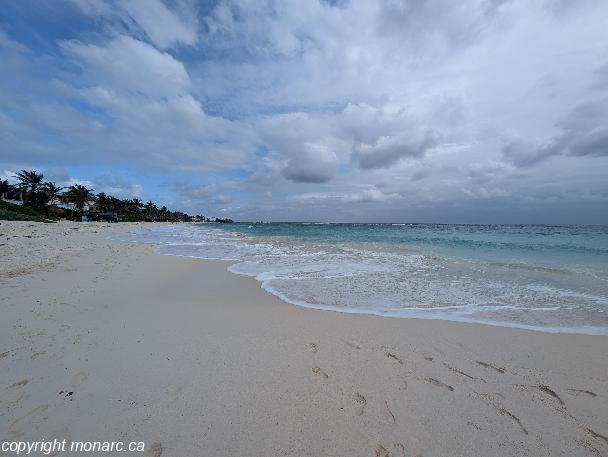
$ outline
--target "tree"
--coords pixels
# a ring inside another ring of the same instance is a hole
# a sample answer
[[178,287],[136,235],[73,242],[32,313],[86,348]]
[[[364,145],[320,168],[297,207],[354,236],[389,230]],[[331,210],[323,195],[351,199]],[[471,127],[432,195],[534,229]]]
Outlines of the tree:
[[61,192],[64,188],[56,185],[54,182],[44,182],[43,187],[44,191],[51,205],[55,204],[56,201],[60,199],[62,195]]
[[[42,173],[32,170],[22,170],[14,175],[19,181],[18,185],[12,185],[6,180],[0,180],[0,196],[5,198],[12,197],[18,192],[24,195],[24,202],[39,212],[49,215],[60,214],[64,211],[50,206],[61,200],[72,205],[72,219],[76,211],[82,212],[89,201],[95,201],[95,209],[88,214],[93,218],[100,217],[102,213],[112,213],[112,220],[166,222],[191,222],[193,217],[181,211],[171,211],[165,206],[159,207],[151,200],[144,204],[139,198],[125,199],[120,199],[104,193],[94,194],[92,189],[80,184],[72,185],[63,193],[64,189],[53,182],[44,182]],[[229,219],[222,219],[218,218],[216,222],[233,222]],[[204,220],[203,215],[198,218]]]
[[9,180],[0,180],[0,197],[5,198],[7,198],[9,194],[14,190],[13,186],[7,181]]
[[96,201],[96,205],[97,209],[101,212],[109,212],[113,210],[112,205],[111,199],[108,195],[103,192],[97,194]]
[[92,189],[89,189],[85,186],[78,184],[69,187],[65,193],[64,198],[73,205],[73,209],[77,209],[81,212],[88,201],[92,200],[94,195]]
[[26,192],[35,193],[40,185],[42,184],[44,176],[40,173],[33,171],[22,170],[13,176],[20,181],[19,187]]
[[18,179],[20,182],[18,186],[26,195],[25,201],[29,204],[35,206],[43,200],[42,196],[38,192],[43,182],[44,175],[35,171],[22,170],[15,175],[14,177]]
[[147,201],[149,202],[144,205],[144,212],[146,221],[156,221],[158,218],[158,207],[151,201]]

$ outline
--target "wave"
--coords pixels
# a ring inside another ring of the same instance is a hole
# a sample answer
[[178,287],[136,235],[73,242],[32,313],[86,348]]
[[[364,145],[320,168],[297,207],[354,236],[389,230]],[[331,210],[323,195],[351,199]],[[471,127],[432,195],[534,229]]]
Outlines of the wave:
[[[588,265],[562,265],[558,267],[532,263],[489,260],[452,255],[426,249],[417,244],[384,242],[378,238],[364,242],[358,233],[339,242],[328,242],[315,238],[303,238],[251,233],[209,226],[179,225],[113,237],[127,241],[159,244],[158,253],[214,260],[227,260],[233,262],[228,268],[231,272],[256,278],[264,289],[290,303],[311,308],[351,313],[372,314],[391,317],[409,317],[463,321],[548,331],[587,333],[608,333],[608,288],[605,281],[597,281],[605,274]],[[325,231],[338,230],[343,228],[324,227]],[[293,227],[288,227],[291,233],[298,233]],[[270,232],[281,231],[272,226]],[[337,238],[335,232],[327,239]]]

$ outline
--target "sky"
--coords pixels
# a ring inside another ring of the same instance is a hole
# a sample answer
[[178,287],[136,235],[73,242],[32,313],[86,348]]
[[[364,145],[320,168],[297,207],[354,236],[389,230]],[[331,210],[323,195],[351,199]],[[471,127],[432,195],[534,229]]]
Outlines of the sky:
[[172,209],[249,221],[412,222],[465,223],[608,223],[608,2],[588,0],[357,0],[207,1],[183,0],[23,0],[3,2],[0,14],[0,180],[21,169],[40,169],[47,179],[62,185],[81,183],[122,198],[151,199]]

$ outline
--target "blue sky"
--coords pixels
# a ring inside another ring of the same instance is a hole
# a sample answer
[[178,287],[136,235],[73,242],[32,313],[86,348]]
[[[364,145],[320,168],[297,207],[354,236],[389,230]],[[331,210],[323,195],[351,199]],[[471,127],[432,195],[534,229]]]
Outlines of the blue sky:
[[121,197],[147,198],[187,212],[230,216],[239,220],[397,221],[511,223],[608,223],[608,3],[601,1],[500,0],[436,1],[266,1],[56,0],[49,2],[23,0],[5,3],[0,11],[0,175],[5,177],[22,168],[36,168],[61,185],[78,182]]

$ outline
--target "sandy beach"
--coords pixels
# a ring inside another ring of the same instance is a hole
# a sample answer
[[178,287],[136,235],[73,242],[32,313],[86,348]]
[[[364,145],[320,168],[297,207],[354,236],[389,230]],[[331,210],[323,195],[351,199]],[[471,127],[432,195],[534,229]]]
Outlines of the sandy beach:
[[373,457],[506,456],[608,456],[608,336],[555,334],[464,323],[354,315],[307,309],[288,304],[263,291],[255,280],[227,272],[228,263],[158,255],[154,245],[134,244],[107,240],[114,233],[147,228],[146,224],[61,223],[1,222],[0,235],[0,441],[57,439],[103,441],[145,441],[148,456],[369,456]]

